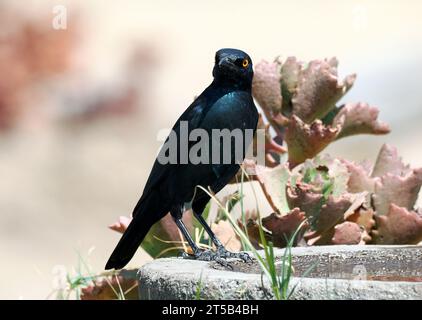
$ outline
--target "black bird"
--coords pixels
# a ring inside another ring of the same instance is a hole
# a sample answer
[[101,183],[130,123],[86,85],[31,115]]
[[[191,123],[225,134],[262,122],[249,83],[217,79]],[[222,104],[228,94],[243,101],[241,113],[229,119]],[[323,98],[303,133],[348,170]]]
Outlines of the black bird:
[[[137,249],[152,226],[169,212],[192,249],[193,258],[201,260],[219,260],[227,258],[239,258],[246,261],[250,259],[246,253],[233,253],[226,250],[223,245],[216,237],[201,215],[210,198],[207,193],[196,186],[208,187],[215,193],[219,192],[234,176],[239,170],[244,157],[244,149],[241,159],[236,158],[235,152],[231,152],[229,161],[221,161],[222,157],[218,155],[219,161],[211,160],[213,150],[208,149],[209,163],[194,164],[190,162],[174,164],[163,164],[157,158],[150,174],[142,195],[133,212],[133,219],[114,250],[106,265],[106,269],[121,269],[130,261]],[[226,48],[216,52],[213,73],[213,81],[179,118],[173,128],[177,136],[178,147],[176,151],[181,152],[181,122],[187,121],[189,133],[199,128],[204,130],[211,135],[213,129],[227,129],[231,131],[235,129],[244,133],[248,130],[255,133],[258,120],[258,113],[251,94],[251,90],[253,74],[252,61],[248,54],[240,50]],[[184,211],[185,203],[191,203],[193,213],[209,235],[216,247],[216,251],[199,249],[189,234],[187,229],[181,219]],[[243,135],[245,148],[253,140],[247,135]],[[188,146],[189,151],[193,145],[192,140]],[[162,148],[159,156],[164,154],[164,148]]]

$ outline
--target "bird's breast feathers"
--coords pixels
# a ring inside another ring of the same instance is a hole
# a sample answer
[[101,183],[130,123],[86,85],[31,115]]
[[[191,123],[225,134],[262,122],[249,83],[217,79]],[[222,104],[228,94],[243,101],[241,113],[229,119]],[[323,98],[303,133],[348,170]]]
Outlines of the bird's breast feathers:
[[258,120],[258,114],[250,93],[243,91],[233,91],[224,95],[216,101],[214,103],[209,109],[204,119],[203,123],[205,129],[226,129],[224,128],[232,129],[236,128],[245,129],[255,129],[257,118]]

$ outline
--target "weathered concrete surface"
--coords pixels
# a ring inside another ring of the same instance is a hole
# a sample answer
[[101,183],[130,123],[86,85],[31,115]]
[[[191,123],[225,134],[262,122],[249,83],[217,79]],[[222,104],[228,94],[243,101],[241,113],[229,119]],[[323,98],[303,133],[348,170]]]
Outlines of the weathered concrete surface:
[[[321,247],[293,248],[293,265],[295,269],[295,276],[291,281],[291,287],[297,285],[291,299],[422,299],[422,282],[357,280],[394,276],[405,279],[411,277],[422,277],[422,246],[319,246]],[[170,259],[159,259],[145,265],[138,271],[140,296],[143,299],[194,299],[199,291],[201,299],[271,299],[272,295],[267,279],[261,275],[259,267],[252,265],[248,273],[223,270],[218,266],[212,263],[172,258]],[[305,277],[299,276],[313,266],[315,268]],[[284,250],[278,250],[277,255],[282,256]]]

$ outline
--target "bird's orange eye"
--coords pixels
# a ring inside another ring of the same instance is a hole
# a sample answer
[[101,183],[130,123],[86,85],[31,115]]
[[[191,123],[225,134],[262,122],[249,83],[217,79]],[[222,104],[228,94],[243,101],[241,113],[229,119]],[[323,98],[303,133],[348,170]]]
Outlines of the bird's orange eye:
[[245,58],[242,62],[242,66],[245,68],[248,67],[249,63],[250,62],[246,59]]

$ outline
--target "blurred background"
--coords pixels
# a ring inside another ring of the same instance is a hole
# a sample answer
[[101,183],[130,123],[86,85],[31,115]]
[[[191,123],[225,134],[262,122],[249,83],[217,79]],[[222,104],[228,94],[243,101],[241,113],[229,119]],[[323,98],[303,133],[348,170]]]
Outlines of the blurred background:
[[[120,236],[106,227],[122,215],[130,215],[143,187],[161,142],[156,137],[161,129],[169,128],[190,103],[210,82],[215,50],[224,47],[235,47],[247,51],[255,62],[294,55],[303,60],[337,56],[340,62],[339,74],[358,73],[357,82],[344,101],[363,101],[380,108],[380,118],[391,125],[392,133],[386,136],[358,136],[335,142],[326,152],[354,160],[374,160],[381,145],[385,142],[395,145],[406,162],[422,167],[421,135],[422,105],[422,19],[422,2],[415,0],[283,1],[219,0],[129,1],[74,0],[70,1],[31,0],[23,1],[0,0],[0,256],[2,276],[0,280],[0,299],[45,299],[53,288],[55,274],[59,268],[73,269],[80,254],[96,272],[101,270]],[[140,250],[129,265],[138,266],[151,259]],[[269,210],[262,200],[263,212]]]

